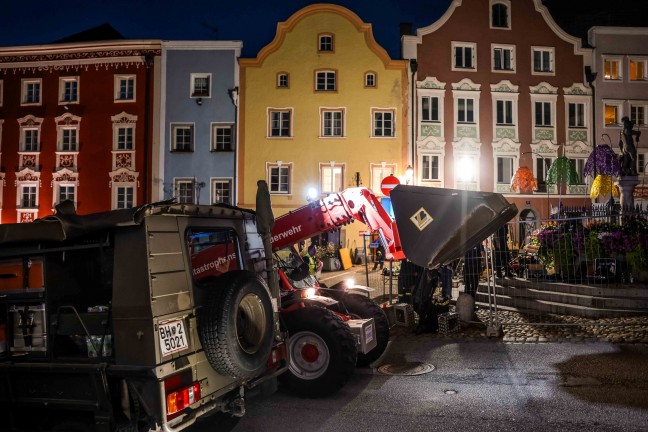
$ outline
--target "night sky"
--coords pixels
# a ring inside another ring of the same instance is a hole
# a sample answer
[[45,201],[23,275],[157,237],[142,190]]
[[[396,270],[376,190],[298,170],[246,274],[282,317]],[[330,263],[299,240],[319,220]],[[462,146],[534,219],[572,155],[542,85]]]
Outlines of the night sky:
[[[127,39],[200,40],[243,40],[243,57],[255,57],[262,48],[273,40],[278,22],[286,21],[292,14],[307,5],[323,2],[302,0],[243,0],[233,1],[211,0],[67,0],[63,2],[53,2],[49,0],[0,0],[0,46],[14,46],[47,44],[105,23],[110,24]],[[427,26],[438,19],[446,10],[451,0],[343,0],[329,2],[347,7],[359,16],[364,22],[372,24],[375,39],[394,58],[400,58],[400,46],[399,23],[412,23],[414,29]]]

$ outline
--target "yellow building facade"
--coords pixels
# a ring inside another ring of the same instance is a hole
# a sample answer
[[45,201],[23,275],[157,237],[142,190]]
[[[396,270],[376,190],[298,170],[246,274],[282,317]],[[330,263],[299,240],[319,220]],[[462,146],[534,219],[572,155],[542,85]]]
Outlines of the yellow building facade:
[[[238,204],[243,207],[254,207],[257,180],[267,180],[270,189],[275,217],[306,204],[308,189],[316,190],[318,197],[359,185],[368,187],[381,197],[380,184],[383,178],[392,174],[404,181],[408,158],[408,67],[405,61],[391,59],[373,37],[371,25],[365,23],[352,11],[338,5],[318,4],[301,9],[284,22],[278,24],[274,40],[260,51],[256,58],[240,59],[238,186]],[[347,227],[341,247],[358,247],[358,232],[366,228],[360,222]]]

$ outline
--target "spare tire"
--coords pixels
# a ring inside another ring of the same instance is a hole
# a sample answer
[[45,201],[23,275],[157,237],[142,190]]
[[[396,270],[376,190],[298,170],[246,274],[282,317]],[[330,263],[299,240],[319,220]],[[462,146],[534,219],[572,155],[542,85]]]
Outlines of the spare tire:
[[247,271],[236,271],[227,273],[205,287],[206,292],[205,303],[198,313],[199,336],[206,356],[213,369],[223,375],[235,378],[249,378],[257,376],[263,372],[272,348],[273,334],[273,310],[269,291],[261,278]]

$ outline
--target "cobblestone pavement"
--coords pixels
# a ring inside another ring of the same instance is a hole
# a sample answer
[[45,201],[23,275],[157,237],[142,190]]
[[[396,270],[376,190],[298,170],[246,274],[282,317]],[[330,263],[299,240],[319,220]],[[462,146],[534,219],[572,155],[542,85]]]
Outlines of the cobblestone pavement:
[[[502,325],[502,337],[488,337],[489,310],[480,309],[475,314],[474,320],[468,324],[461,323],[455,333],[445,335],[440,333],[423,333],[417,336],[416,327],[393,326],[392,333],[395,337],[420,336],[432,337],[451,340],[501,340],[506,343],[568,343],[589,342],[634,343],[648,344],[648,316],[636,316],[592,319],[572,316],[543,316],[543,323],[538,323],[518,312],[498,310],[499,321]],[[491,328],[497,328],[494,321]]]

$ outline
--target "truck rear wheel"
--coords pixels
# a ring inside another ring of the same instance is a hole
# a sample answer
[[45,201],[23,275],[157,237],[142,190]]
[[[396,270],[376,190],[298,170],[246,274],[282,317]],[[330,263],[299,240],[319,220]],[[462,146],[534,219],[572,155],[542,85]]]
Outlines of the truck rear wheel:
[[348,293],[341,297],[341,301],[345,306],[352,318],[368,319],[373,317],[375,325],[375,331],[377,342],[377,346],[366,354],[358,353],[358,366],[367,366],[378,359],[384,352],[389,341],[390,331],[388,319],[383,309],[371,299],[361,294]]
[[289,370],[281,376],[281,380],[295,393],[303,397],[318,398],[328,396],[338,391],[352,375],[357,359],[355,339],[348,325],[332,311],[317,307],[306,307],[283,315],[284,321],[290,336],[288,349],[290,356]]
[[207,358],[211,366],[220,374],[236,378],[251,378],[263,372],[272,347],[273,331],[273,310],[269,292],[260,278],[248,272],[229,272],[215,280],[213,284],[205,288],[208,291],[205,304],[199,314],[199,335]]

